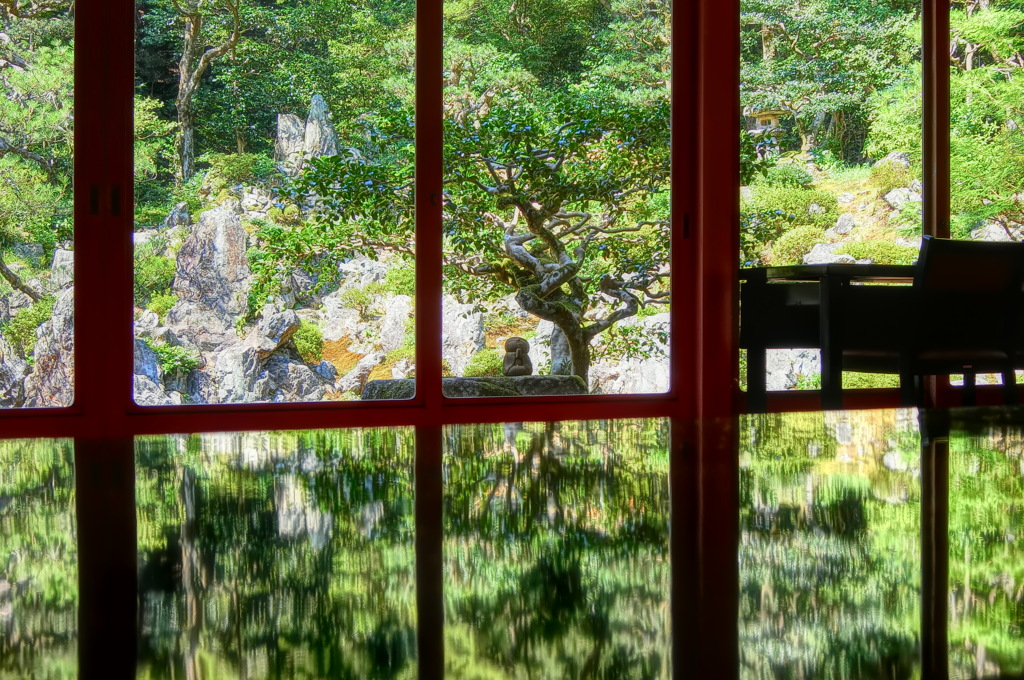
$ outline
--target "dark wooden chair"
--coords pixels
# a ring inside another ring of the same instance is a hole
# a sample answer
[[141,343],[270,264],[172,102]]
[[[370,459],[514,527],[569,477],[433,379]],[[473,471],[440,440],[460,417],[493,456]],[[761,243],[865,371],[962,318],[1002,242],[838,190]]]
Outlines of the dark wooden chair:
[[841,358],[842,371],[899,373],[904,405],[922,404],[922,376],[962,373],[964,377],[963,404],[974,404],[977,373],[1001,373],[1006,403],[1016,403],[1015,369],[1018,334],[1017,323],[1022,297],[1022,282],[1024,275],[1024,243],[962,241],[924,237],[912,287],[850,286],[843,290],[827,313],[840,315],[834,324],[835,337],[831,339]]
[[740,296],[742,322],[740,326],[739,346],[747,351],[747,412],[765,412],[767,405],[766,380],[766,350],[774,349],[820,348],[819,321],[820,287],[818,283],[795,283],[771,284],[766,281],[764,269],[746,271]]

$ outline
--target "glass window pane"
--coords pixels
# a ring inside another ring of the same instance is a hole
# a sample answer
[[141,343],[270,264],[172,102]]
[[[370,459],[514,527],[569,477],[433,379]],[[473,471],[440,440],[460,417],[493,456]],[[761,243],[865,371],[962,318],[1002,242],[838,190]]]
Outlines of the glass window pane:
[[200,677],[195,671],[201,665],[213,677],[286,678],[343,677],[412,679],[417,677],[412,431],[405,428],[363,430],[156,436],[137,439],[137,476],[140,632],[138,678]]
[[559,677],[671,678],[670,581],[668,526],[668,420],[638,420],[448,426],[445,431],[444,471],[445,653],[446,678],[506,677],[510,678]]
[[[741,0],[740,166],[740,266],[746,268],[838,263],[911,265],[920,251],[922,190],[921,145],[922,141],[920,1],[847,3],[825,0],[795,3],[775,0]],[[766,377],[769,390],[819,389],[821,384],[820,345],[816,335],[771,339]],[[852,371],[843,377],[844,388],[896,386],[894,376]],[[748,363],[740,363],[744,379]]]
[[743,418],[740,430],[740,677],[747,680],[787,677],[870,679],[882,677],[917,677],[920,621],[920,439],[915,411],[885,411],[778,414]]
[[487,3],[471,0],[445,4],[445,191],[444,366],[448,396],[510,396],[532,394],[665,392],[668,388],[669,196],[670,2],[547,0],[527,5],[510,1]]
[[235,3],[228,0],[150,0],[140,4],[137,35],[135,118],[135,400],[142,405],[343,400],[361,399],[366,381],[414,376],[413,317],[415,307],[413,182],[414,0],[385,3]]
[[0,408],[69,406],[73,401],[74,331],[72,164],[73,160],[74,1],[58,0],[44,3],[7,3],[0,7],[0,137]]
[[1024,437],[1019,427],[989,429],[981,434],[954,433],[950,438],[949,477],[949,664],[951,677],[999,677],[1024,673],[1024,647],[1021,643],[1021,632],[1024,625],[1024,609],[1021,604],[1024,580],[1024,462],[1021,455]]
[[69,440],[38,439],[0,441],[0,677],[23,677],[69,680],[77,677],[78,584],[73,443]]

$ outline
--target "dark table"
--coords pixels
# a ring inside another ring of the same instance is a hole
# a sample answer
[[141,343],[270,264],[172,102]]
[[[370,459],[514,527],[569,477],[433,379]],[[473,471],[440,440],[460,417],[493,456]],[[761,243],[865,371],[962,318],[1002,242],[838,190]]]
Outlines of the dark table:
[[[912,284],[916,267],[912,265],[842,264],[817,264],[741,269],[740,347],[747,349],[747,377],[748,411],[757,412],[766,410],[766,350],[771,349],[791,349],[814,348],[821,350],[821,394],[823,408],[840,408],[842,403],[841,360],[842,347],[837,341],[845,289],[852,285],[869,284]],[[884,334],[885,328],[878,328],[877,333]]]

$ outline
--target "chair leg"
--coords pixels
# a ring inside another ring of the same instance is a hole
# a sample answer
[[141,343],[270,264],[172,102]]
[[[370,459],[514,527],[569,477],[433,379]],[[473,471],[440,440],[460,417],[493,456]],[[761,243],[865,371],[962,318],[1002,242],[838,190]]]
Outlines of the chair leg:
[[962,406],[972,406],[976,405],[976,375],[974,371],[965,368],[963,374],[964,380]]
[[1004,396],[1004,400],[1007,405],[1016,405],[1018,401],[1017,396],[1017,390],[1015,370],[1012,367],[1003,371],[1002,376]]
[[900,377],[900,382],[901,404],[905,407],[912,407],[921,405],[920,392],[918,387],[920,383],[920,376],[907,372],[901,372]]

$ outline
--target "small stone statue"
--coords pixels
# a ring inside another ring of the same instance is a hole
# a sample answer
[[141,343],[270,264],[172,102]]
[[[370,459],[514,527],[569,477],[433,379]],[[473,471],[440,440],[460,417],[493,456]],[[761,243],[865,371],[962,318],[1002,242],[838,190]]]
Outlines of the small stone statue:
[[505,376],[527,376],[532,375],[533,369],[532,362],[528,354],[530,348],[529,344],[525,339],[518,337],[511,337],[505,343],[505,347],[506,353],[503,362],[503,372]]

